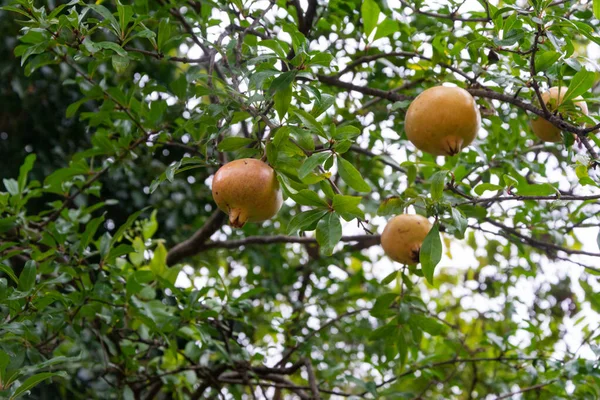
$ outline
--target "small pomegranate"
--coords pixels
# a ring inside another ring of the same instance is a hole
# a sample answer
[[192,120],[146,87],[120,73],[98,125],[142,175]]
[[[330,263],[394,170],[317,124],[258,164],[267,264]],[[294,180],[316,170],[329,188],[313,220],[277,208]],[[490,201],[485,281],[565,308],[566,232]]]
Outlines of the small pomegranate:
[[381,236],[381,244],[385,252],[392,260],[409,265],[415,265],[419,263],[419,255],[422,243],[432,227],[428,219],[420,215],[415,215],[403,214],[394,217],[388,222]]
[[[556,127],[551,123],[542,117],[535,115],[531,121],[531,127],[533,132],[537,137],[546,142],[553,142],[557,143],[563,141],[560,129]],[[542,100],[546,103],[547,108],[552,112],[560,110],[563,105],[563,100],[568,88],[566,87],[551,87],[548,91],[541,93]],[[585,115],[589,113],[587,104],[580,95],[573,100],[575,106],[579,107],[581,113]],[[552,106],[548,103],[553,102]]]
[[230,224],[235,227],[240,228],[247,222],[259,222],[272,218],[279,210],[283,201],[280,187],[274,170],[264,162],[256,159],[247,158],[235,160],[224,165],[215,174],[212,184],[212,191],[213,197],[218,207],[229,215]]

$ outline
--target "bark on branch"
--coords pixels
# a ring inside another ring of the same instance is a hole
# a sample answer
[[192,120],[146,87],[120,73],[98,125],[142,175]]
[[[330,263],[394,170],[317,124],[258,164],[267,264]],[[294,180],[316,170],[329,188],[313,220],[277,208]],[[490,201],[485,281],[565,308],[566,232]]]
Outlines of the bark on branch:
[[[317,243],[316,239],[311,237],[298,237],[281,235],[269,236],[251,236],[243,239],[209,242],[205,241],[223,224],[225,218],[222,212],[219,221],[213,221],[214,214],[205,225],[189,239],[179,244],[169,251],[167,259],[167,264],[172,265],[185,258],[214,248],[231,249],[249,245],[259,245],[285,243],[289,243],[312,244]],[[355,236],[345,236],[341,238],[341,242],[356,242],[351,248],[358,250],[372,246],[377,245],[380,239],[380,235],[357,235]]]
[[201,229],[200,229],[191,237],[183,242],[176,245],[168,252],[167,259],[167,264],[172,265],[187,257],[191,256],[199,252],[206,241],[222,226],[226,219],[226,214],[217,209],[209,218]]

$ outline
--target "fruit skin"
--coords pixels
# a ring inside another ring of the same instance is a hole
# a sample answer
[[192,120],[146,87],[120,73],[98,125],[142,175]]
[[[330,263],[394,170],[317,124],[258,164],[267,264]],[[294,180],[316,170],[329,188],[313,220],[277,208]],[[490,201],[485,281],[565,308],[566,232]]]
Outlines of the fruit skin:
[[455,155],[472,142],[475,138],[481,126],[481,116],[475,100],[466,90],[456,87],[437,86],[427,89],[417,96],[408,109],[405,120],[405,129],[407,137],[418,149],[433,155]]
[[432,225],[427,218],[420,215],[404,214],[393,217],[389,220],[381,236],[381,244],[388,257],[395,261],[409,265],[415,265],[419,263],[419,254],[421,247],[423,241],[431,229]]
[[[546,142],[562,142],[561,130],[542,117],[536,116],[531,121],[532,131],[537,137]],[[541,93],[542,99],[547,106],[548,110],[552,112],[556,110],[561,104],[568,89],[567,87],[551,87],[548,91]],[[586,102],[580,97],[578,97],[573,100],[577,100],[573,103],[580,108],[582,113],[588,116],[588,107]],[[552,100],[555,100],[555,104],[551,108],[548,103]]]
[[274,170],[264,162],[256,159],[247,158],[232,161],[221,167],[214,176],[212,184],[212,195],[218,207],[229,215],[229,219],[232,226],[240,228],[247,222],[260,222],[271,218],[280,210],[283,201],[282,193]]

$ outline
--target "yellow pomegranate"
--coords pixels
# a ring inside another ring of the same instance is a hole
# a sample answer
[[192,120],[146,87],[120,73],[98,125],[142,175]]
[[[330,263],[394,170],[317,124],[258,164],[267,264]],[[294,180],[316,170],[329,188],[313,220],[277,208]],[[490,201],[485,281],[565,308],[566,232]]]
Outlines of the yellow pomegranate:
[[472,142],[475,138],[480,128],[481,122],[480,112],[474,99],[466,90],[456,87],[438,86],[424,90],[410,105],[407,112],[405,122],[405,129],[408,140],[414,144],[418,149],[433,155],[455,155]]
[[432,227],[428,219],[420,215],[403,214],[394,217],[388,222],[381,236],[381,244],[388,257],[395,261],[409,265],[415,265],[419,263],[419,254],[421,247],[423,241]]
[[217,206],[223,211],[228,214],[231,225],[240,229],[247,222],[260,222],[271,218],[278,212],[282,204],[282,193],[274,170],[264,162],[256,159],[247,158],[235,160],[224,165],[215,174],[212,184],[212,193]]
[[[561,130],[542,117],[535,115],[531,121],[532,131],[537,137],[546,142],[562,142]],[[552,87],[547,91],[542,93],[541,96],[549,111],[554,112],[562,106],[564,97],[568,89],[567,87]],[[574,103],[581,111],[584,115],[588,115],[588,108],[587,103],[580,97],[576,97]]]

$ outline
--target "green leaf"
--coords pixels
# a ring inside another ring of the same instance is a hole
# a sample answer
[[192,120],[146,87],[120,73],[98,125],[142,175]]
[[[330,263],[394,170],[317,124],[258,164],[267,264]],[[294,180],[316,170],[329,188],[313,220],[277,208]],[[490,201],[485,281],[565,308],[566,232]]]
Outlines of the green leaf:
[[134,12],[132,7],[128,5],[123,5],[119,3],[117,3],[117,10],[121,32],[125,32],[129,23],[130,22]]
[[600,0],[593,0],[593,11],[595,18],[600,20]]
[[109,21],[109,23],[112,28],[114,33],[119,37],[121,37],[120,25],[117,21],[113,14],[105,7],[101,5],[93,4],[87,4],[87,7],[91,9],[102,16],[105,20]]
[[306,159],[298,171],[298,178],[303,179],[307,176],[317,167],[324,164],[327,159],[331,156],[331,152],[318,152],[320,153],[315,153]]
[[23,292],[27,292],[33,288],[35,284],[37,272],[37,266],[34,260],[28,260],[20,274],[19,279],[18,288]]
[[363,27],[367,38],[369,37],[377,25],[380,13],[380,9],[377,3],[373,0],[364,0],[361,9],[361,14],[363,22]]
[[310,62],[309,60],[308,65],[319,65],[328,67],[330,66],[333,59],[334,58],[332,54],[323,52],[320,52],[311,57]]
[[464,239],[464,235],[467,227],[468,227],[468,222],[462,212],[457,208],[451,208],[451,213],[454,224],[455,229],[454,235],[459,239]]
[[313,107],[310,112],[310,116],[311,115],[316,118],[320,116],[324,112],[328,110],[334,104],[335,100],[335,96],[325,93],[323,93],[318,97],[314,103]]
[[396,197],[385,198],[381,203],[377,211],[377,215],[382,216],[387,216],[391,215],[400,214],[404,211],[405,206],[405,202],[399,197],[395,196]]
[[497,185],[488,183],[484,183],[475,187],[474,191],[477,195],[481,196],[485,191],[496,191],[504,189],[502,188],[504,187]]
[[6,189],[11,195],[15,196],[19,194],[20,194],[19,185],[19,184],[15,179],[9,178],[11,179],[3,179],[3,182]]
[[563,99],[563,103],[564,103],[586,93],[594,86],[596,73],[588,71],[583,68],[578,72],[577,72],[571,81],[567,91]]
[[557,62],[561,58],[561,54],[555,51],[547,51],[536,54],[535,61],[535,67],[537,72],[542,72],[549,68]]
[[362,198],[358,196],[348,196],[337,194],[333,198],[332,206],[335,211],[343,218],[347,221],[351,221],[355,218],[359,218],[364,219],[364,213],[358,206],[361,202]]
[[439,171],[434,173],[430,179],[431,183],[431,196],[434,201],[439,201],[442,197],[445,186],[445,181],[449,171]]
[[16,389],[14,393],[10,398],[10,400],[16,399],[40,383],[49,378],[54,377],[60,377],[68,379],[68,375],[64,372],[45,372],[39,373],[28,378]]
[[129,57],[125,56],[117,55],[113,55],[111,58],[113,68],[117,74],[120,74],[126,71],[129,65],[130,61]]
[[395,324],[393,323],[389,323],[378,328],[369,335],[369,339],[372,340],[379,340],[388,337],[393,336],[393,335],[397,328]]
[[28,18],[30,18],[30,15],[24,10],[20,8],[11,6],[2,6],[0,9],[7,11],[14,12],[24,16]]
[[157,38],[157,45],[159,51],[164,51],[166,43],[171,39],[171,27],[170,22],[168,18],[161,18],[160,20]]
[[185,74],[181,74],[178,78],[174,80],[169,84],[169,88],[171,89],[172,93],[176,95],[179,99],[186,99],[187,95],[187,90],[188,84],[187,79]]
[[10,267],[2,263],[0,263],[0,272],[2,272],[9,276],[15,283],[16,284],[20,283],[14,272]]
[[156,208],[151,214],[150,219],[143,222],[142,227],[142,233],[145,240],[151,239],[157,230],[158,228],[158,223],[156,219],[157,212]]
[[133,225],[134,221],[138,219],[139,215],[146,209],[142,209],[130,215],[125,223],[119,227],[119,228],[113,237],[110,243],[111,244],[117,243],[121,238],[124,233]]
[[394,33],[400,31],[400,27],[397,21],[389,18],[386,18],[382,23],[378,24],[376,32],[374,38],[374,40],[385,37]]
[[91,221],[87,224],[84,232],[81,236],[79,248],[81,252],[87,247],[95,234],[97,230],[100,225],[104,220],[104,216],[96,218]]
[[290,71],[282,73],[276,78],[272,82],[269,88],[269,95],[273,96],[272,95],[277,92],[283,90],[291,89],[291,86],[293,83],[298,72],[294,70],[295,71]]
[[304,189],[294,194],[290,194],[290,196],[297,204],[302,205],[311,206],[315,206],[323,208],[327,208],[329,207],[326,201],[319,197],[318,193],[308,189]]
[[72,118],[78,110],[79,109],[81,105],[85,104],[85,103],[90,100],[87,98],[83,98],[71,104],[67,107],[66,113],[66,117],[68,118]]
[[338,155],[337,160],[338,172],[340,176],[350,187],[359,192],[370,192],[371,188],[368,183],[364,180],[357,169],[349,162]]
[[382,285],[387,285],[396,279],[399,273],[399,271],[394,271],[391,273],[387,275],[381,282]]
[[274,51],[277,56],[282,59],[287,59],[287,52],[289,51],[282,46],[287,46],[287,44],[279,40],[269,39],[266,40],[262,40],[258,42],[258,46],[266,47]]
[[8,218],[4,218],[0,219],[0,233],[3,233],[8,231],[17,225],[18,221],[18,217],[10,217]]
[[400,362],[403,366],[405,364],[407,359],[408,353],[408,347],[404,333],[405,332],[401,329],[400,329],[396,337],[396,344],[399,354],[400,358]]
[[1,350],[0,351],[0,382],[6,382],[5,375],[6,367],[9,365],[10,361],[10,356],[5,352]]
[[19,192],[23,192],[26,186],[28,174],[32,169],[36,159],[36,154],[29,154],[25,159],[25,160],[21,166],[20,169],[18,181]]
[[335,133],[331,136],[336,140],[352,140],[360,135],[361,131],[358,127],[351,125],[344,125],[336,128]]
[[328,213],[328,211],[322,210],[308,210],[310,211],[305,211],[298,214],[293,217],[288,226],[287,233],[291,235],[299,231],[307,230],[306,228],[310,227],[315,224],[324,216]]
[[[21,56],[21,66],[25,65],[26,60],[31,56],[43,53],[47,48],[49,44],[48,40],[43,42],[39,43],[38,43],[32,46],[28,46],[25,51]],[[15,52],[16,54],[16,50],[15,48]]]
[[242,137],[230,136],[225,138],[218,144],[217,149],[220,151],[233,151],[249,145],[255,141],[255,139]]
[[163,276],[167,268],[166,262],[167,256],[167,251],[163,243],[160,241],[154,251],[153,257],[150,263],[150,269],[155,275],[159,277]]
[[442,256],[442,244],[439,231],[439,224],[436,222],[424,240],[420,249],[419,256],[424,276],[431,283],[433,283],[434,272],[435,268],[441,260]]
[[505,46],[509,47],[515,44],[520,40],[524,38],[525,34],[524,29],[512,29],[508,31],[508,32],[504,34],[504,38],[500,40],[501,39],[494,39],[494,44],[498,46]]
[[528,184],[526,183],[520,184],[517,186],[516,190],[519,195],[528,196],[546,196],[556,194],[560,194],[557,188],[552,185],[548,183],[536,184]]
[[279,120],[282,121],[287,113],[289,109],[291,103],[293,91],[291,82],[287,87],[277,90],[273,98],[274,100],[274,107],[279,117]]
[[371,315],[376,318],[384,318],[389,316],[395,312],[390,309],[390,305],[400,296],[396,293],[387,293],[378,297],[374,305],[370,311]]
[[299,109],[295,109],[294,114],[302,121],[303,125],[315,133],[323,137],[327,137],[323,127],[312,115],[303,110]]
[[317,225],[316,236],[317,241],[326,255],[331,255],[336,244],[338,243],[342,236],[342,226],[339,217],[334,213],[329,213],[328,215],[321,219]]
[[96,43],[97,46],[104,49],[108,49],[113,51],[119,55],[119,56],[126,57],[128,56],[128,54],[122,47],[117,44],[113,42],[105,41],[101,42]]
[[273,144],[277,147],[278,147],[289,137],[290,131],[290,127],[288,126],[283,126],[279,128],[278,128],[273,137]]
[[423,315],[417,314],[411,314],[410,321],[411,324],[415,324],[417,327],[430,334],[434,336],[440,335],[446,332],[446,327],[435,319]]

